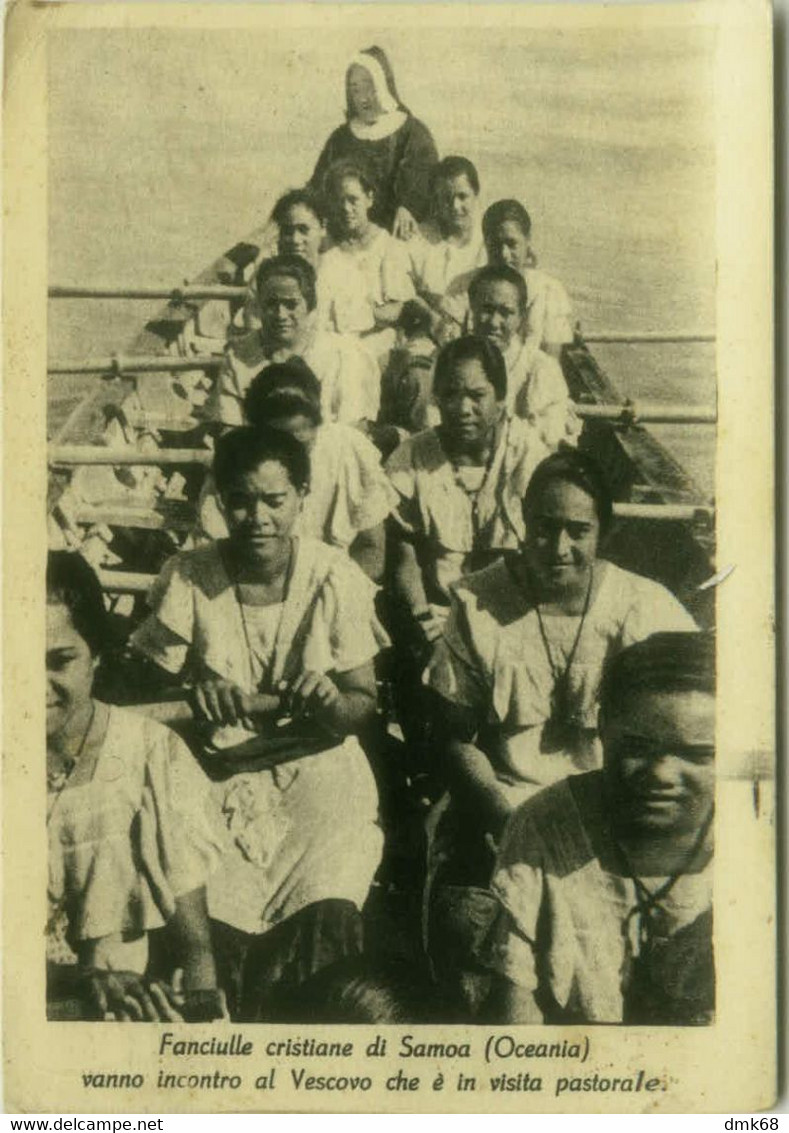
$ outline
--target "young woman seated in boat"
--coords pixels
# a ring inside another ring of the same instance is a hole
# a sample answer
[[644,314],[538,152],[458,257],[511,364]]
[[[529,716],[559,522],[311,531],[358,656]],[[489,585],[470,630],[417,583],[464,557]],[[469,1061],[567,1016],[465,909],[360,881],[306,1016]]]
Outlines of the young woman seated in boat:
[[470,336],[453,341],[438,354],[432,391],[440,413],[440,424],[402,442],[385,464],[399,501],[389,521],[386,602],[394,643],[392,686],[398,716],[407,742],[413,776],[429,774],[430,755],[420,675],[437,638],[441,635],[449,607],[450,585],[467,571],[517,547],[524,534],[520,501],[532,472],[547,451],[530,424],[506,414],[506,371],[500,351],[486,340]]
[[[510,267],[522,275],[527,285],[527,306],[522,334],[528,355],[540,350],[558,359],[563,345],[573,342],[571,306],[566,290],[556,278],[536,267],[536,258],[531,246],[531,220],[527,211],[519,201],[509,199],[496,202],[487,209],[482,219],[482,229],[489,265]],[[444,301],[446,307],[462,324],[468,312],[468,277],[461,277],[450,286]]]
[[[443,159],[434,169],[431,181],[431,216],[420,238],[408,245],[418,295],[432,313],[434,334],[442,341],[457,336],[463,329],[464,304],[463,299],[471,274],[486,263],[486,253],[479,220],[480,181],[476,168],[469,159],[459,156],[450,156]],[[459,305],[452,301],[452,295],[462,296]]]
[[369,219],[377,192],[372,181],[361,165],[343,160],[330,168],[325,179],[325,195],[332,243],[321,259],[321,279],[329,322],[336,332],[367,335],[367,343],[377,356],[392,348],[394,333],[384,333],[396,323],[404,302],[415,295],[410,276],[410,260],[404,244]]
[[438,637],[448,609],[451,584],[468,571],[509,550],[516,550],[523,537],[523,520],[520,501],[534,469],[548,452],[544,444],[528,422],[507,415],[507,374],[502,353],[486,338],[471,335],[454,340],[440,351],[435,366],[433,393],[440,416],[440,424],[405,440],[386,462],[386,469],[400,499],[391,519],[393,601],[421,639],[431,641]]
[[573,444],[577,442],[581,424],[574,410],[560,365],[556,359],[526,344],[521,336],[528,304],[527,286],[520,273],[504,265],[487,265],[473,276],[468,291],[473,330],[494,343],[502,351],[507,369],[508,391],[507,410],[532,423],[549,447],[554,448],[561,442]]
[[[188,749],[172,731],[142,715],[102,703],[92,695],[94,673],[108,641],[107,619],[100,584],[85,560],[76,553],[53,551],[47,561],[46,653],[47,819],[49,854],[47,953],[49,1017],[142,1020],[221,1017],[224,1008],[217,987],[206,906],[205,884],[220,851],[209,821],[209,783]],[[149,950],[149,933],[166,925],[177,967],[183,971],[183,991],[178,991],[165,971],[156,979]]]
[[344,553],[315,540],[293,536],[310,473],[308,450],[286,432],[244,426],[218,438],[213,471],[228,525],[228,538],[173,557],[151,591],[151,615],[132,636],[133,645],[164,672],[193,680],[196,705],[210,729],[205,743],[206,759],[227,777],[213,784],[213,805],[223,836],[223,856],[207,887],[218,968],[234,1019],[264,1019],[267,998],[303,981],[320,968],[360,950],[360,913],[380,857],[382,837],[377,821],[378,802],[374,779],[356,736],[375,717],[376,699],[373,659],[387,640],[373,613],[374,585]]
[[429,176],[438,158],[435,144],[428,128],[412,114],[399,98],[391,65],[385,53],[380,47],[372,46],[357,53],[350,62],[345,75],[346,121],[331,134],[319,158],[310,182],[311,187],[319,193],[323,192],[327,172],[336,162],[345,160],[360,163],[368,170],[378,189],[371,211],[372,222],[394,233],[399,239],[408,240],[416,233],[417,225],[425,219],[429,202]]
[[[312,189],[307,187],[289,190],[278,199],[269,218],[276,229],[276,250],[279,255],[298,256],[307,261],[315,271],[317,304],[314,316],[317,326],[328,329],[328,317],[321,284],[321,259],[328,237],[325,208],[321,197]],[[252,278],[252,293],[243,310],[243,326],[248,330],[260,328],[260,320],[257,297],[254,291],[256,281]],[[271,257],[272,251],[270,246],[260,253],[254,267],[254,277],[262,261]]]
[[495,1023],[626,1024],[641,1026],[709,1025],[715,1014],[715,974],[712,932],[712,894],[715,728],[715,649],[713,636],[700,633],[660,633],[619,652],[606,667],[601,694],[600,726],[604,768],[557,783],[520,807],[508,825],[492,881],[499,912],[482,954],[496,974],[486,1014]]
[[[394,506],[396,496],[382,467],[378,451],[359,430],[342,424],[323,423],[320,404],[320,383],[302,359],[295,358],[283,363],[276,363],[264,370],[252,381],[244,400],[244,417],[253,428],[271,428],[288,433],[305,446],[309,452],[311,471],[309,490],[304,494],[295,528],[300,535],[321,540],[344,551],[376,582],[382,578],[384,563],[384,521]],[[214,539],[227,538],[227,523],[213,479],[209,472],[199,502],[199,534]]]
[[449,803],[439,823],[433,854],[431,947],[436,956],[451,955],[444,968],[476,1003],[482,990],[473,951],[496,908],[487,888],[494,862],[494,846],[514,808],[549,783],[601,766],[601,751],[597,735],[599,692],[604,665],[613,653],[660,631],[695,631],[695,622],[673,595],[658,583],[621,569],[598,556],[612,519],[612,497],[598,467],[589,456],[570,449],[548,456],[531,477],[521,502],[525,533],[519,554],[463,578],[452,589],[452,610],[424,677],[432,698],[432,737],[449,789]]
[[522,204],[514,199],[496,201],[487,209],[481,222],[489,264],[508,266],[522,275],[526,283],[528,297],[524,336],[527,350],[541,350],[559,359],[562,346],[573,341],[571,306],[566,290],[559,280],[536,267],[536,259],[531,246],[531,218]]
[[257,272],[256,287],[260,327],[228,343],[224,362],[207,409],[207,419],[221,426],[235,426],[243,421],[242,403],[251,380],[265,366],[297,356],[305,360],[321,383],[321,405],[325,420],[352,424],[375,420],[380,394],[380,375],[375,358],[357,339],[323,330],[317,325],[315,315],[317,300],[315,270],[309,262],[296,255],[278,255],[262,262]]

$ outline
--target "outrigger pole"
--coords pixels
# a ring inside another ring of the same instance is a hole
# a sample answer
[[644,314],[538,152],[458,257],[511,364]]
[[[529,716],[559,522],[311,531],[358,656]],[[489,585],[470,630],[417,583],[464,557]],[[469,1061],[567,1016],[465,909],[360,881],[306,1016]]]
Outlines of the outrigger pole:
[[[614,517],[621,520],[645,520],[663,522],[694,522],[707,528],[714,522],[714,507],[670,503],[666,504],[615,502],[613,506]],[[98,574],[103,590],[115,594],[126,594],[147,593],[155,581],[157,575],[116,570],[100,570]],[[123,522],[123,513],[118,508],[115,519],[118,524]],[[112,522],[105,513],[100,518],[105,522]],[[162,527],[167,522],[162,516]],[[151,516],[155,514],[152,509]]]
[[149,287],[129,288],[101,287],[52,286],[48,288],[48,297],[55,299],[132,299],[138,300],[167,299],[173,305],[177,306],[190,301],[205,300],[235,300],[248,298],[250,292],[248,287],[218,284],[213,285],[201,284],[192,285],[184,284],[181,288]]
[[697,333],[675,333],[671,334],[660,332],[599,332],[588,334],[582,334],[576,329],[576,339],[582,343],[591,344],[662,344],[685,343],[713,343],[717,340],[715,334]]
[[217,368],[222,364],[223,356],[210,354],[186,356],[161,354],[123,357],[119,355],[113,355],[109,357],[70,361],[57,361],[48,365],[47,370],[48,375],[64,375],[97,374],[104,376],[119,376],[123,374],[204,371]]

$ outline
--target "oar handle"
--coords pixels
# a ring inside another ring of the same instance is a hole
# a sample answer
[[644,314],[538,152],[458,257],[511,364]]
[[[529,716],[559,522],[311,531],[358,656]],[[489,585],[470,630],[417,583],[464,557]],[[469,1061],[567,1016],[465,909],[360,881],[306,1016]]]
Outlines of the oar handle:
[[[185,699],[178,699],[169,701],[146,703],[126,706],[160,722],[168,724],[185,723],[194,719],[194,713],[190,702]],[[276,712],[281,706],[281,697],[268,694],[255,694],[249,698],[250,704],[250,714],[268,714]]]

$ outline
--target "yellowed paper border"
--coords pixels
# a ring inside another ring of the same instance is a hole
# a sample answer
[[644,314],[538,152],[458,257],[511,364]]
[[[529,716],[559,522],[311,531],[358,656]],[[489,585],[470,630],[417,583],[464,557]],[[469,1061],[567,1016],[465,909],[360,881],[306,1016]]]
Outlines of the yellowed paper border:
[[[49,6],[18,3],[7,15],[5,141],[4,707],[4,985],[5,1106],[14,1111],[132,1112],[281,1110],[526,1111],[749,1111],[770,1105],[775,1095],[775,896],[773,794],[763,788],[757,818],[750,784],[726,778],[745,752],[772,750],[774,733],[773,589],[772,203],[770,10],[764,3],[633,6],[564,5],[407,8],[415,29],[460,20],[477,27],[657,27],[711,24],[717,27],[718,372],[719,414],[717,481],[719,566],[736,566],[718,594],[720,767],[715,904],[719,1018],[712,1028],[676,1030],[450,1028],[390,1028],[386,1057],[363,1057],[376,1032],[368,1027],[296,1029],[352,1043],[356,1057],[332,1062],[271,1057],[266,1050],[273,1028],[180,1028],[177,1038],[197,1039],[243,1031],[255,1053],[232,1059],[159,1059],[162,1027],[45,1023],[42,943],[45,897],[43,674],[43,575],[45,544],[46,290],[46,38],[54,28],[227,27],[270,28],[298,24],[317,34],[321,27],[387,27],[404,19],[403,6],[307,6],[101,4]],[[588,1060],[484,1059],[488,1036],[507,1033],[518,1042],[589,1042]],[[556,1098],[551,1084],[561,1075],[638,1074],[662,1083],[657,1091],[612,1095],[568,1092]],[[300,1065],[310,1074],[369,1075],[375,1084],[369,1092],[296,1091],[288,1069]],[[242,1074],[240,1089],[160,1091],[155,1085],[161,1067],[172,1072]],[[402,1059],[397,1053],[406,1032],[426,1043],[470,1044],[471,1058]],[[80,1085],[84,1069],[144,1075],[144,1087],[90,1093]],[[493,1094],[483,1086],[494,1072],[542,1074],[544,1092]],[[384,1082],[399,1071],[421,1078],[417,1092],[387,1092]],[[276,1068],[280,1087],[269,1096],[253,1083]],[[458,1072],[477,1077],[477,1090],[457,1092]]]

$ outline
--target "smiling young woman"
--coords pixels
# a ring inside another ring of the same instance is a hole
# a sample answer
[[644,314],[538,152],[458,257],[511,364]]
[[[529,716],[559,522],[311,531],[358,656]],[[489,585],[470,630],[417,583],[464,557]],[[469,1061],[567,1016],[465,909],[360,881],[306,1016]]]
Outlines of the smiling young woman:
[[611,654],[658,631],[693,631],[695,622],[674,597],[659,584],[623,570],[598,556],[612,519],[612,497],[598,466],[587,455],[569,449],[549,456],[536,468],[521,499],[525,534],[518,554],[462,578],[451,591],[452,607],[425,677],[431,696],[433,748],[443,765],[451,799],[438,827],[434,854],[441,863],[435,874],[431,920],[432,950],[451,949],[457,960],[454,973],[443,967],[479,1005],[479,975],[474,949],[496,907],[485,892],[494,862],[493,846],[515,807],[553,781],[600,766],[601,752],[597,732],[598,697],[604,664]]
[[487,1017],[498,1022],[611,1023],[687,1026],[712,1022],[715,992],[712,932],[712,892],[715,712],[715,645],[712,636],[700,633],[659,632],[618,652],[606,665],[600,697],[604,768],[558,782],[521,806],[508,825],[492,882],[500,910],[481,956],[495,973]]
[[[209,784],[189,751],[172,731],[143,716],[101,702],[92,696],[94,674],[109,636],[100,584],[87,563],[77,554],[54,550],[49,555],[47,569],[46,731],[47,735],[47,827],[49,840],[48,1003],[50,1018],[62,1017],[69,999],[71,1016],[142,1020],[218,1017],[222,1012],[206,917],[205,882],[218,849],[205,809]],[[183,969],[185,995],[174,992],[169,971],[163,980],[151,976],[148,933],[165,925],[173,936],[175,964]]]

